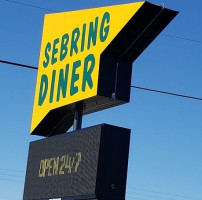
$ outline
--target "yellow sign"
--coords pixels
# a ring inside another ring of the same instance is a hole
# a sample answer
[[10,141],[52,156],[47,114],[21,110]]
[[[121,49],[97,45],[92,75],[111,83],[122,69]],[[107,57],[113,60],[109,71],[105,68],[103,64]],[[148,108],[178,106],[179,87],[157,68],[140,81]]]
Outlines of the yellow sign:
[[[46,130],[46,126],[52,126],[53,130],[61,122],[57,118],[54,125],[54,114],[51,114],[52,121],[47,122],[51,111],[63,108],[62,114],[63,118],[66,114],[64,110],[73,112],[72,105],[77,102],[82,101],[91,103],[91,99],[98,100],[101,93],[102,84],[99,78],[101,62],[101,55],[111,43],[115,42],[114,49],[107,57],[116,58],[116,51],[113,56],[114,50],[119,52],[119,48],[124,51],[121,45],[117,46],[116,38],[117,34],[123,41],[123,45],[126,44],[127,48],[131,46],[127,42],[131,43],[130,38],[126,38],[131,34],[127,34],[128,30],[139,28],[137,27],[132,27],[132,21],[137,12],[137,22],[138,18],[144,19],[140,14],[151,4],[144,2],[137,2],[128,4],[120,5],[84,10],[60,13],[49,14],[45,15],[40,55],[38,71],[35,94],[31,127],[31,134],[43,135],[47,136],[49,134]],[[109,98],[116,99],[115,95],[116,91],[111,91]],[[111,79],[107,76],[105,68],[105,74],[102,79]],[[159,13],[162,8],[157,7],[159,10],[155,10],[154,14]],[[128,23],[128,27],[122,36],[123,30]],[[145,27],[141,27],[140,34]],[[129,63],[135,59],[132,57]],[[116,101],[116,105],[122,103]]]

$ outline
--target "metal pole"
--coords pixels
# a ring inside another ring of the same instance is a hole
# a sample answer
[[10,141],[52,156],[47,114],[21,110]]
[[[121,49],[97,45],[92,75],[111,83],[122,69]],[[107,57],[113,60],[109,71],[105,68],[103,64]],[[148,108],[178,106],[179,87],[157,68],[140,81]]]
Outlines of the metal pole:
[[82,125],[82,115],[83,117],[82,109],[83,105],[80,101],[79,104],[78,102],[75,108],[74,121],[73,126],[73,130],[75,131],[81,129]]

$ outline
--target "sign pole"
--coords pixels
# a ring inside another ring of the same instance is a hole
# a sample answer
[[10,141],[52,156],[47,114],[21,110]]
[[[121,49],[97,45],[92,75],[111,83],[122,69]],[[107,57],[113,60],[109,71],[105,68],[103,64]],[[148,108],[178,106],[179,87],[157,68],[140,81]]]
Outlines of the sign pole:
[[82,102],[79,102],[76,104],[74,117],[73,130],[75,131],[81,129],[82,125],[82,120],[83,114],[82,110],[83,104]]

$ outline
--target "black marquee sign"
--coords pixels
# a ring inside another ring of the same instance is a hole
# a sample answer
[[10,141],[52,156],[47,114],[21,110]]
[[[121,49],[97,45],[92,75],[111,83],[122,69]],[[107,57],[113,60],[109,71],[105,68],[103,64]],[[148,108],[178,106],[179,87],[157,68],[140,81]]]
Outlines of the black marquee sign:
[[91,199],[110,200],[125,199],[125,190],[127,169],[130,135],[130,130],[123,128],[104,124],[56,136],[33,142],[30,145],[28,162],[25,186],[24,195],[24,200],[46,200],[52,198],[61,198],[66,200],[77,199]]

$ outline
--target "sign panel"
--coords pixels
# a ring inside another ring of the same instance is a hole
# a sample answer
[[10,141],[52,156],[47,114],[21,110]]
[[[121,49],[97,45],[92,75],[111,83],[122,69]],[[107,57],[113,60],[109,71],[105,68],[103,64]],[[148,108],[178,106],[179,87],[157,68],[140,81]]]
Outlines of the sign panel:
[[153,5],[147,2],[137,2],[134,3],[69,12],[50,14],[45,15],[37,80],[31,126],[31,134],[48,136],[62,133],[70,128],[73,122],[74,110],[77,102],[82,101],[83,105],[82,109],[84,114],[86,114],[128,102],[130,98],[130,90],[132,63],[144,50],[175,16],[177,12]]
[[104,124],[69,133],[51,137],[30,143],[29,153],[26,177],[23,200],[43,199],[44,200],[61,198],[62,199],[112,199],[121,200],[125,198],[125,191],[128,157],[130,134],[130,130],[114,126]]

